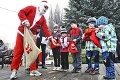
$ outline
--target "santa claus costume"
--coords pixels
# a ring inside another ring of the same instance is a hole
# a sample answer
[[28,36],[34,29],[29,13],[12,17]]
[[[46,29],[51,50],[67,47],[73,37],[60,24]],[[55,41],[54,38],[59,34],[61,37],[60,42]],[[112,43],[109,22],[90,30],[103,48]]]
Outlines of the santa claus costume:
[[[22,56],[24,52],[23,38],[24,36],[24,26],[28,26],[26,25],[30,26],[29,28],[34,35],[36,35],[37,26],[38,28],[41,24],[41,26],[44,32],[47,37],[51,37],[51,34],[47,26],[46,21],[46,20],[43,14],[45,14],[45,13],[48,8],[48,6],[47,1],[41,1],[39,5],[40,6],[34,7],[36,6],[28,6],[24,8],[19,11],[18,16],[21,22],[20,26],[18,27],[18,31],[16,39],[16,44],[14,50],[14,57],[11,65],[11,69],[12,73],[10,77],[10,79],[17,78],[17,70],[19,69],[19,65],[21,61]],[[36,63],[34,62],[30,67],[30,76],[39,76],[42,74],[36,70]]]

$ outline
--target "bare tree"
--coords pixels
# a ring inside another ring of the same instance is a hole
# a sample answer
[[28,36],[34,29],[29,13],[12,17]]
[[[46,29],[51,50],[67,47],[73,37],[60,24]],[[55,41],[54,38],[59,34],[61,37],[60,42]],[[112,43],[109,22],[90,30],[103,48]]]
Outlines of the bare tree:
[[60,27],[62,25],[63,17],[63,8],[61,12],[59,5],[57,3],[54,10],[52,8],[50,9],[49,20],[49,27],[51,31],[53,30],[53,26],[54,24],[58,24]]
[[54,16],[53,14],[54,18],[54,23],[58,24],[59,26],[61,22],[61,13],[60,8],[58,4],[56,4],[55,11],[54,12]]
[[52,32],[54,23],[53,16],[53,12],[51,7],[49,17],[49,28]]

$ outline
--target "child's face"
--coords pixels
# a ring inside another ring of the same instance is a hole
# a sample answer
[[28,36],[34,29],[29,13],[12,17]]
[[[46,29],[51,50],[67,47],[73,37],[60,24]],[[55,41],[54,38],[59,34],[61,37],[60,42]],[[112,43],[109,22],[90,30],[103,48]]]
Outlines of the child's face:
[[90,23],[88,23],[88,27],[90,28],[93,28],[94,26],[94,24]]
[[77,24],[73,23],[71,25],[72,28],[76,28],[77,26]]
[[98,25],[98,28],[101,29],[103,28],[103,25]]
[[61,35],[63,38],[67,36],[67,34],[66,33],[62,33]]
[[57,32],[58,30],[58,28],[56,26],[54,29],[54,32]]

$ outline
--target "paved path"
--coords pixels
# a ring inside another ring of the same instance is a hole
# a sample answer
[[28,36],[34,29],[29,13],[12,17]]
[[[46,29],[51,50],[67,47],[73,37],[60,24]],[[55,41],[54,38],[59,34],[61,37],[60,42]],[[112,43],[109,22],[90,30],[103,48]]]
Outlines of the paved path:
[[[101,77],[103,77],[104,74],[105,76],[105,68],[103,64],[100,64],[100,74],[98,75],[90,75],[83,72],[86,70],[87,66],[88,65],[84,64],[82,66],[82,71],[79,73],[72,73],[70,72],[73,68],[71,64],[70,67],[69,71],[65,72],[56,71],[52,71],[53,67],[54,66],[48,65],[47,66],[48,69],[42,69],[41,66],[39,66],[38,71],[42,72],[43,73],[42,76],[36,77],[30,77],[28,73],[27,75],[24,70],[24,67],[22,66],[19,68],[18,73],[18,78],[14,80],[105,80]],[[6,66],[2,69],[0,69],[0,80],[10,80],[9,77],[11,73],[9,66],[8,67]],[[116,72],[117,80],[120,80],[120,63],[116,63],[118,64],[115,63],[115,67]]]

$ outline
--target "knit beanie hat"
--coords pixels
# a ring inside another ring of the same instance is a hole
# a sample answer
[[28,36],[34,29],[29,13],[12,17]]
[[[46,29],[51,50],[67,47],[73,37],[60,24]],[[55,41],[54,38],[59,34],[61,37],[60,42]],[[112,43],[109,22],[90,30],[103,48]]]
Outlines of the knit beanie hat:
[[63,33],[67,33],[67,31],[65,27],[63,26],[62,25],[60,29],[61,31],[61,35]]
[[75,23],[73,24],[77,24],[77,21],[75,19],[71,19],[70,22],[70,24]]
[[53,28],[59,28],[58,24],[54,24]]
[[107,25],[108,23],[108,19],[106,17],[102,16],[98,18],[96,22],[96,25]]

